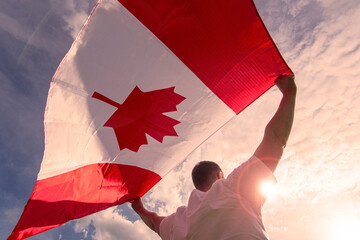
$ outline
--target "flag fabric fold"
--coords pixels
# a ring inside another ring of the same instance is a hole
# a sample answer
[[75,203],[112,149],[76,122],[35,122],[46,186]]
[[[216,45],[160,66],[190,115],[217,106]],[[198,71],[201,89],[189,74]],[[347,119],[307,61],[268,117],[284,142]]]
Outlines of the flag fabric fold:
[[279,74],[288,74],[292,73],[280,54],[260,18],[252,0],[230,0],[222,2],[211,0],[192,0],[188,1],[166,0],[161,1],[139,0],[99,0],[55,74],[50,86],[44,119],[45,129],[45,149],[40,171],[32,194],[17,225],[8,239],[23,239],[58,226],[70,220],[79,218],[128,201],[137,196],[142,196],[210,136],[270,88]]

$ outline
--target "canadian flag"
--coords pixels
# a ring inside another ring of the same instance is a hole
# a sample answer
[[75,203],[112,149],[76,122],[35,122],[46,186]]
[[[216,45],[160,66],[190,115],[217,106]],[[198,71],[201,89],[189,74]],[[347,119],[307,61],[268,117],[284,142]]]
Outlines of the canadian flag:
[[50,87],[45,114],[45,152],[34,190],[15,229],[8,239],[23,239],[60,225],[70,220],[85,216],[143,195],[212,134],[271,87],[279,74],[287,75],[292,73],[281,56],[260,18],[252,0],[191,0],[187,1],[171,0],[100,0],[97,4],[55,73]]

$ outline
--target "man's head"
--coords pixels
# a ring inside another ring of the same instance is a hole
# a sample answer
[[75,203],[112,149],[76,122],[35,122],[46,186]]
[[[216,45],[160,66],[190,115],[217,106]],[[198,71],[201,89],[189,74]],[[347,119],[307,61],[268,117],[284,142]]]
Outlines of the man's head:
[[192,178],[195,188],[201,191],[205,192],[210,189],[210,188],[215,181],[224,177],[223,173],[219,165],[214,162],[210,161],[201,161],[193,168],[192,173]]

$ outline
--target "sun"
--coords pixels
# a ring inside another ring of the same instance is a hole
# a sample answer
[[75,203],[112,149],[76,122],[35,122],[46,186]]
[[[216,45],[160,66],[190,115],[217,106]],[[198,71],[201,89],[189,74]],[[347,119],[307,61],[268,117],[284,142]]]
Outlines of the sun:
[[275,187],[275,183],[272,182],[268,180],[264,180],[266,181],[261,182],[259,188],[260,193],[264,196],[266,197],[267,196],[274,191]]

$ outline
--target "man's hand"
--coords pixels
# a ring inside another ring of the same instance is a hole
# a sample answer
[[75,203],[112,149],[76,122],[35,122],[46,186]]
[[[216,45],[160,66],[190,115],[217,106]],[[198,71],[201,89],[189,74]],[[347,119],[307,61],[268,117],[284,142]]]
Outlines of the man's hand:
[[146,209],[145,208],[142,199],[139,197],[136,198],[130,201],[131,205],[133,209],[141,218],[148,227],[152,230],[160,235],[159,230],[161,221],[165,218],[161,216],[159,216],[154,212],[149,211]]
[[144,210],[145,209],[143,203],[142,199],[139,197],[136,198],[130,201],[131,202],[131,206],[136,213],[138,213]]
[[283,94],[287,93],[296,92],[297,88],[294,80],[295,78],[294,74],[290,74],[292,75],[279,75],[279,76],[275,81],[275,83],[279,89]]

